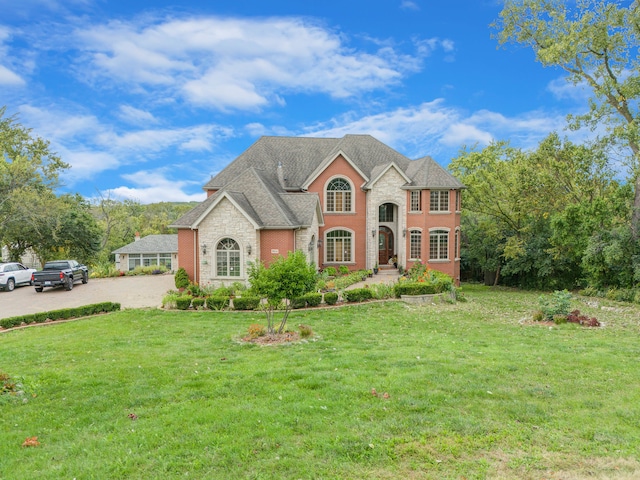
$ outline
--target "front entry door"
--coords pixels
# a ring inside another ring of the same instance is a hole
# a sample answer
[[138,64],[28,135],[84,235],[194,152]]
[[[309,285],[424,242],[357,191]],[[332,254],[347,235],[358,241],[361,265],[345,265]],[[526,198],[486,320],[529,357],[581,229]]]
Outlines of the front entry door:
[[389,259],[394,256],[394,238],[392,230],[385,226],[381,226],[378,233],[379,247],[379,254],[378,263],[381,265],[386,265],[389,263]]

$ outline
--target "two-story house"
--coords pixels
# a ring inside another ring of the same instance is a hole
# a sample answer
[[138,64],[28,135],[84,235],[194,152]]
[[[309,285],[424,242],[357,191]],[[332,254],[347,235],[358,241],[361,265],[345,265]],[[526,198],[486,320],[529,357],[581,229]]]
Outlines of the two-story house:
[[218,285],[247,280],[249,262],[262,261],[268,264],[277,256],[300,249],[320,268],[345,265],[351,270],[368,269],[393,261],[408,269],[418,260],[459,280],[461,190],[465,186],[429,157],[412,161],[369,135],[348,135],[337,138],[262,137],[204,186],[207,199],[170,225],[178,230],[178,265],[186,269],[191,279],[203,285],[210,284]]

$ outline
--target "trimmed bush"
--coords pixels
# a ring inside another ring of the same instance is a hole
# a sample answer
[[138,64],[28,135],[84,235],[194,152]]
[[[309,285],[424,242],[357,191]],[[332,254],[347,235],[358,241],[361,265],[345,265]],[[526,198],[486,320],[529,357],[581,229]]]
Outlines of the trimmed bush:
[[205,298],[201,297],[194,297],[192,300],[191,305],[192,305],[194,309],[196,309],[203,306],[205,303]]
[[395,285],[394,290],[396,297],[400,299],[401,295],[422,295],[433,294],[437,293],[435,285],[431,284],[416,282],[403,282]]
[[230,300],[228,296],[217,295],[213,295],[206,298],[206,308],[213,310],[223,310],[229,306]]
[[185,289],[189,286],[190,282],[188,274],[184,268],[185,267],[180,267],[176,272],[174,278],[175,286],[179,289]]
[[190,306],[192,301],[192,297],[189,295],[185,295],[178,297],[176,300],[176,305],[177,309],[183,310],[187,310]]
[[46,312],[40,312],[32,314],[0,319],[0,327],[6,328],[10,328],[18,326],[22,324],[43,323],[48,320],[53,321],[63,319],[75,318],[121,310],[121,303],[104,302],[80,307],[57,310]]
[[324,294],[324,301],[329,305],[335,305],[337,302],[338,298],[338,294],[334,292],[328,292]]
[[370,289],[366,288],[355,288],[357,289],[348,290],[344,292],[344,297],[347,302],[361,302],[365,300],[369,300],[373,298],[373,294]]
[[234,298],[233,303],[233,308],[236,310],[255,310],[259,305],[261,300],[260,297],[254,296],[244,296],[240,297]]
[[319,305],[322,301],[322,294],[318,293],[308,293],[303,297],[306,301],[307,305],[310,307],[315,307]]
[[290,302],[291,308],[296,309],[305,308],[306,306],[306,299],[303,297],[299,297],[297,298],[291,299]]

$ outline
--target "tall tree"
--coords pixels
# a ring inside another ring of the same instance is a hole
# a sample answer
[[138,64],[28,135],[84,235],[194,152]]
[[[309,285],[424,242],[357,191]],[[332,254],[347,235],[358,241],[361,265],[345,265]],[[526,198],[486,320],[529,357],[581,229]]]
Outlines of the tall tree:
[[545,66],[556,66],[565,70],[571,83],[589,88],[593,94],[588,101],[589,109],[587,113],[569,116],[570,126],[577,129],[583,126],[596,127],[607,126],[607,141],[627,147],[629,152],[627,157],[634,189],[634,201],[631,222],[632,237],[636,240],[640,237],[640,124],[639,112],[640,90],[640,66],[638,52],[640,29],[640,5],[639,1],[579,0],[575,3],[562,0],[506,0],[499,20],[492,25],[498,30],[497,39],[503,45],[508,42],[518,43],[532,48],[538,61]]
[[[0,244],[8,244],[20,238],[19,231],[26,228],[35,228],[40,222],[37,217],[51,214],[45,209],[40,211],[31,202],[50,198],[58,184],[58,177],[61,171],[70,167],[50,150],[49,142],[33,135],[30,129],[23,127],[14,117],[5,117],[6,107],[0,107]],[[10,245],[13,257],[22,254],[20,243]],[[24,238],[22,243],[30,243]]]

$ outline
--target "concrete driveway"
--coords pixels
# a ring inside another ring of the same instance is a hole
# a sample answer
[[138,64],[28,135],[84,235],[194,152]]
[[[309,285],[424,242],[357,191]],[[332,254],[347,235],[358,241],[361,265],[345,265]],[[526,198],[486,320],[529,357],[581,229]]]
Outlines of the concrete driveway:
[[75,307],[109,301],[120,303],[123,308],[134,308],[157,307],[161,306],[162,299],[168,290],[175,289],[174,276],[169,274],[163,275],[131,276],[97,279],[90,279],[87,284],[76,283],[71,291],[67,291],[62,288],[45,288],[43,292],[37,293],[32,286],[18,287],[12,292],[0,291],[0,318],[6,318],[26,314]]

